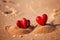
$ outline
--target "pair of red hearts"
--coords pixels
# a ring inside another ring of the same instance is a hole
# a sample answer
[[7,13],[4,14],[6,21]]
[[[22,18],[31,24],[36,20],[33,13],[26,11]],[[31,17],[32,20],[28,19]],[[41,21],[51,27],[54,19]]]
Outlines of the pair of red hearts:
[[[21,19],[23,20],[18,20],[16,24],[18,27],[23,28],[28,28],[26,27],[30,26],[30,20],[28,20],[25,18]],[[41,16],[37,16],[36,18],[36,22],[41,25],[45,25],[47,21],[47,16],[48,15],[44,14]]]

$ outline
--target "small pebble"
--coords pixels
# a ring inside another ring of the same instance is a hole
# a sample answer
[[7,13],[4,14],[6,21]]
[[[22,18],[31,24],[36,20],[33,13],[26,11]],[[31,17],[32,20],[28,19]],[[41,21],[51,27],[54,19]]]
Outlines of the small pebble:
[[21,38],[24,36],[20,35],[18,36]]

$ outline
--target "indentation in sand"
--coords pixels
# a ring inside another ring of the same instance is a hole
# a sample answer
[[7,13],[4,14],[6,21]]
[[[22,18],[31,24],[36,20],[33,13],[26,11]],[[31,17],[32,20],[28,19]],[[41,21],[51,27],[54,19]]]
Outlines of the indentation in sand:
[[30,27],[26,29],[15,27],[17,26],[13,26],[9,25],[11,26],[7,26],[4,28],[6,29],[4,30],[10,34],[17,35],[28,34],[35,28],[31,27]]

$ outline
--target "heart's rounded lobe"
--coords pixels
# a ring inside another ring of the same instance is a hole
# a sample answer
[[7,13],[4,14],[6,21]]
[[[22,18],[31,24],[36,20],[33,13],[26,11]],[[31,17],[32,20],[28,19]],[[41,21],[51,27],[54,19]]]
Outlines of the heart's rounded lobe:
[[36,22],[41,25],[45,25],[47,21],[47,16],[48,15],[44,14],[41,16],[37,16],[36,18]]
[[28,20],[25,18],[21,19],[23,20],[18,20],[16,24],[19,28],[28,28],[30,25],[30,20]]

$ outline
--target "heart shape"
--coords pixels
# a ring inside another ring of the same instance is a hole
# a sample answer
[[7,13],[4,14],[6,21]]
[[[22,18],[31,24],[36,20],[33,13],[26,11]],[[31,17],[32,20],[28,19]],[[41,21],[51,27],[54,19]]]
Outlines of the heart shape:
[[41,16],[37,16],[36,18],[36,22],[41,25],[45,25],[47,21],[47,16],[48,15],[44,14]]
[[19,28],[28,28],[30,25],[30,20],[28,20],[25,18],[21,19],[23,20],[18,20],[16,24]]

